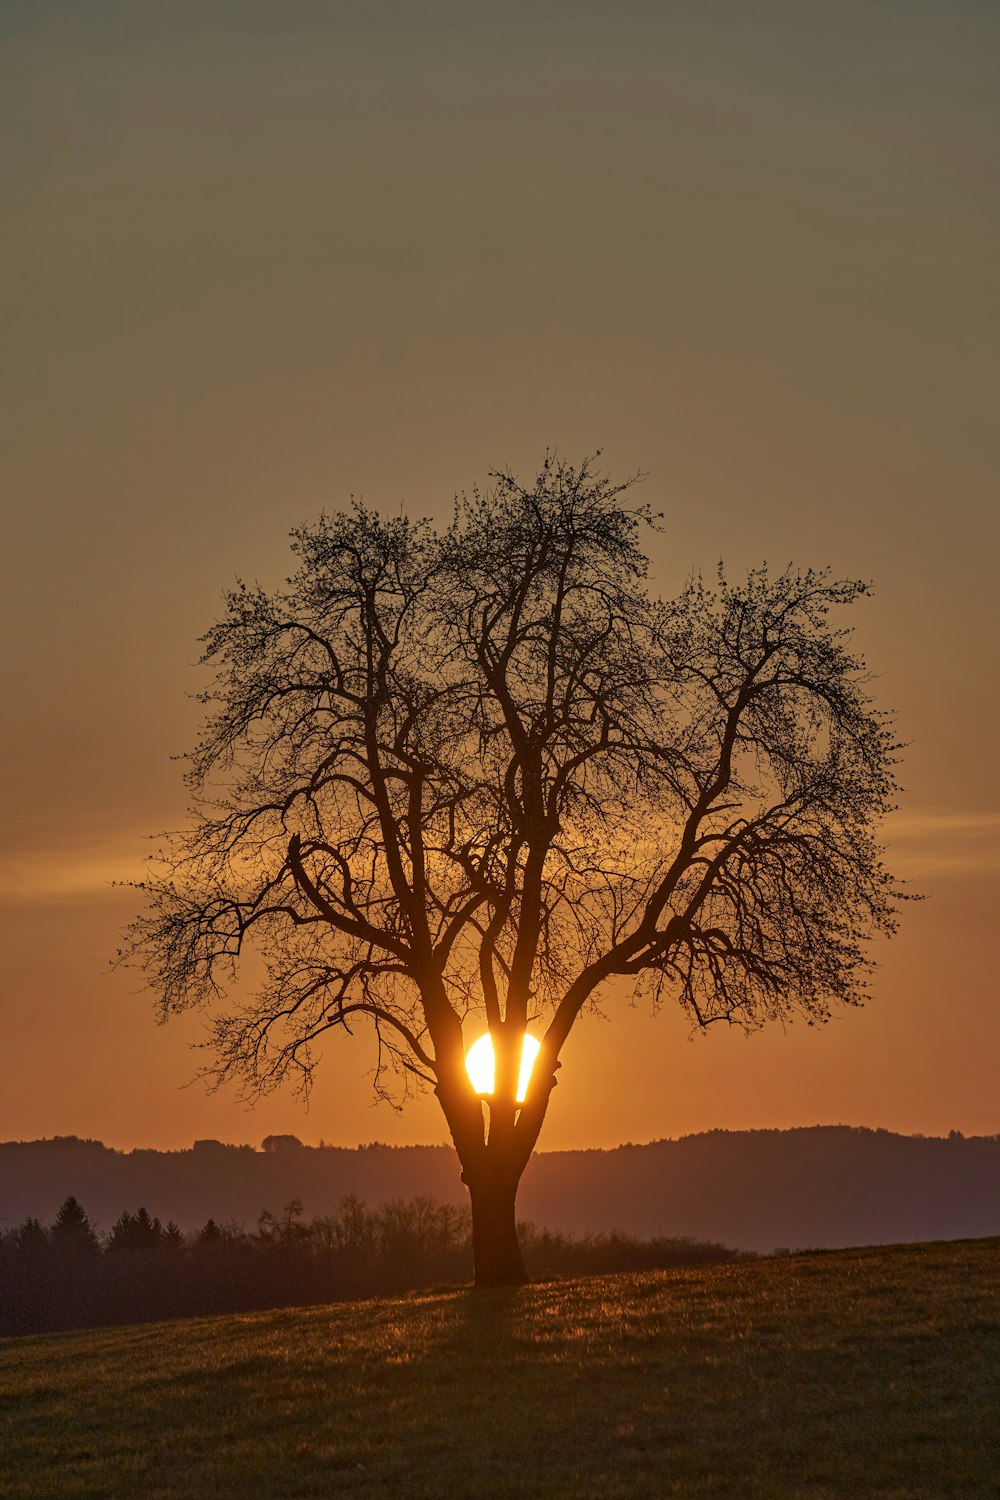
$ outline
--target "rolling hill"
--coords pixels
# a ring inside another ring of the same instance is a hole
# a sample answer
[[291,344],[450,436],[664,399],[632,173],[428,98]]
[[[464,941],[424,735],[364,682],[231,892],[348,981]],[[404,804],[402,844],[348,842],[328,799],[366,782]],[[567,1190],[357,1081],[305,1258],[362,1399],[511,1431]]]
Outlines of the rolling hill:
[[1000,1245],[987,1242],[822,1253],[687,1270],[563,1281],[492,1293],[449,1290],[381,1301],[45,1336],[0,1342],[0,1492],[8,1499],[202,1500],[337,1497],[490,1500],[835,1500],[979,1500],[995,1494],[1000,1465],[995,1418],[1000,1347]]

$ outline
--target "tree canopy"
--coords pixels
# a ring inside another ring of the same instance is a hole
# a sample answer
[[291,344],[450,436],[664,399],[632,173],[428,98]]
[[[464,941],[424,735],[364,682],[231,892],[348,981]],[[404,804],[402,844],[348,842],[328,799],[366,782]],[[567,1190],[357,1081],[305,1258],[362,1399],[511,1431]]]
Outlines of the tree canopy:
[[[494,472],[490,489],[460,498],[446,528],[356,505],[292,533],[298,568],[277,592],[239,582],[204,641],[203,662],[214,671],[203,735],[189,760],[192,823],[168,839],[145,884],[149,909],[130,931],[126,954],[143,965],[164,1014],[202,1004],[210,1009],[214,1080],[237,1079],[253,1095],[291,1081],[308,1091],[324,1038],[365,1021],[377,1037],[379,1090],[432,1086],[443,1107],[473,1197],[494,1201],[501,1178],[512,1215],[517,1181],[536,1143],[567,1034],[590,1002],[632,989],[681,1005],[698,1028],[723,1020],[749,1028],[796,1011],[812,1023],[864,998],[873,935],[892,932],[900,891],[883,865],[878,826],[894,803],[896,746],[890,721],[871,701],[865,664],[831,614],[867,592],[866,584],[817,571],[755,569],[738,582],[693,578],[670,600],[649,589],[642,534],[658,520],[588,460],[575,467],[549,456],[532,485]],[[497,1058],[494,1090],[485,1109],[464,1072],[466,1043],[488,1026]],[[250,946],[265,966],[256,994],[229,1005],[224,994]],[[529,1026],[542,1040],[526,1101],[515,1102],[521,1039]]]

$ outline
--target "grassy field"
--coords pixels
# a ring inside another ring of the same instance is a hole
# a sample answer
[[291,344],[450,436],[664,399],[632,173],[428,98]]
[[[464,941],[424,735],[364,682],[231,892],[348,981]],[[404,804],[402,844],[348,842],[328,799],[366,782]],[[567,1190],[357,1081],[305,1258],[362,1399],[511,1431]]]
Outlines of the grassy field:
[[700,1269],[553,1282],[501,1294],[446,1290],[394,1300],[29,1338],[0,1344],[0,1495],[11,1500],[141,1496],[145,1500],[290,1500],[294,1497],[489,1497],[617,1498],[862,1497],[995,1500],[1000,1494],[1000,1244],[994,1240],[801,1255]]

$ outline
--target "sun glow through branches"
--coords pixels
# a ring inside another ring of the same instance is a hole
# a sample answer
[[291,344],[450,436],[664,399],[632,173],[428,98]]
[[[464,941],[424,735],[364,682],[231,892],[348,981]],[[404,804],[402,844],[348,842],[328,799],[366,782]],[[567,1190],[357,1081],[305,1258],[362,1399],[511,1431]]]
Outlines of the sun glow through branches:
[[[478,1095],[490,1096],[494,1093],[495,1065],[492,1039],[488,1031],[474,1043],[466,1055],[466,1066],[471,1081]],[[532,1069],[540,1047],[540,1041],[526,1032],[523,1040],[516,1102],[521,1105],[525,1101]]]

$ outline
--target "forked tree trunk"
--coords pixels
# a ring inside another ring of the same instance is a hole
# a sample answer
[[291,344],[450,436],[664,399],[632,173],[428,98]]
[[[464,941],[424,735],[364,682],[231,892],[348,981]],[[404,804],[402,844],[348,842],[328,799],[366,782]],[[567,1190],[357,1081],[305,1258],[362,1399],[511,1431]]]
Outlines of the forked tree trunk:
[[462,1168],[462,1179],[469,1190],[472,1221],[475,1287],[479,1288],[523,1285],[529,1280],[517,1234],[515,1207],[520,1178],[536,1144],[555,1081],[556,1060],[532,1077],[532,1098],[524,1105],[514,1104],[515,1072],[508,1079],[509,1098],[506,1103],[495,1097],[489,1100],[489,1130],[484,1140],[484,1102],[470,1090],[459,1028],[452,1069],[440,1067],[437,1094],[445,1114]]
[[510,1174],[487,1170],[469,1183],[472,1219],[475,1283],[476,1288],[523,1285],[528,1278],[517,1234],[515,1208],[518,1180]]

